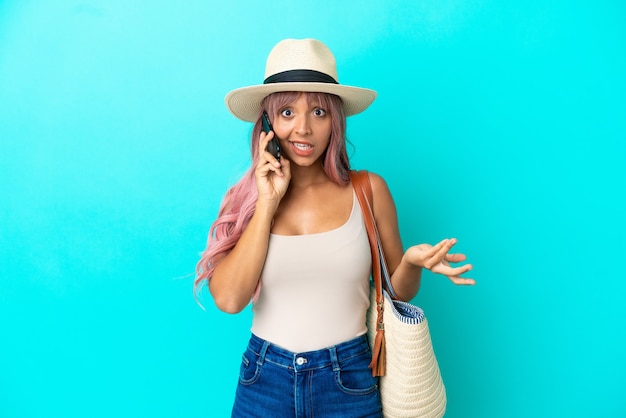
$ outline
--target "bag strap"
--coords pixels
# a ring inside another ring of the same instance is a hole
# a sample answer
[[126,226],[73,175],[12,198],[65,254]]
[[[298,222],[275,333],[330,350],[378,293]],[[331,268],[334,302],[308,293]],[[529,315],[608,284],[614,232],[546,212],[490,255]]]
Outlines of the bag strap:
[[371,185],[367,171],[362,170],[360,171],[351,171],[350,175],[357,199],[361,207],[370,246],[372,257],[372,275],[376,292],[377,315],[376,326],[376,333],[372,351],[372,360],[369,366],[372,370],[372,376],[385,376],[386,366],[385,358],[386,354],[383,316],[384,312],[384,301],[382,277],[384,268],[386,273],[386,265],[372,209],[370,202],[374,200]]

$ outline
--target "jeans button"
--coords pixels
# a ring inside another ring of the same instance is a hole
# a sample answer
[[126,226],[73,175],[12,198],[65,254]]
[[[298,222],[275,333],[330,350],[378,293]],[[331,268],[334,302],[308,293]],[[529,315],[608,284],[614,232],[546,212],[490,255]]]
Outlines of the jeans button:
[[296,364],[300,366],[306,363],[307,361],[306,359],[302,357],[298,357],[296,360]]

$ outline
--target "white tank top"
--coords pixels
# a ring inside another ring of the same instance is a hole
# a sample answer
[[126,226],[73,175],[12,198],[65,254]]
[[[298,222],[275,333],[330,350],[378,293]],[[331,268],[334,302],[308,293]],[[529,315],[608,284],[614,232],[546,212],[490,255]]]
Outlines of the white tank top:
[[369,306],[369,280],[371,268],[371,255],[367,234],[359,204],[354,194],[352,211],[348,220],[345,224],[331,231],[313,234],[289,236],[270,234],[269,247],[261,279],[262,284],[258,298],[253,306],[252,332],[259,337],[293,352],[303,352],[317,350],[349,340],[366,333],[366,312]]

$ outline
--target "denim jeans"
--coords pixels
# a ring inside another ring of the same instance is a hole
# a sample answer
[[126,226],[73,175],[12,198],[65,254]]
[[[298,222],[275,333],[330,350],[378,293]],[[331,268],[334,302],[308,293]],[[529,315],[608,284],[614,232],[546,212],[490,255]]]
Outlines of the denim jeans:
[[334,417],[349,418],[382,418],[382,411],[377,377],[373,377],[368,366],[371,360],[371,353],[366,335],[349,341],[317,351],[298,353],[290,352],[253,335],[243,356],[232,415],[233,418],[271,417],[276,418],[330,418]]

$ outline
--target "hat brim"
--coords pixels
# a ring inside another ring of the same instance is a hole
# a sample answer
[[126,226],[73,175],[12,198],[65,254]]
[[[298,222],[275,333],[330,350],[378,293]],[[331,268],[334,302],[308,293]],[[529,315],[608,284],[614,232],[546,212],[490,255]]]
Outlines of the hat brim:
[[350,86],[327,83],[303,82],[291,82],[287,83],[276,83],[259,85],[240,88],[232,91],[227,94],[225,98],[225,103],[227,107],[234,116],[242,120],[250,122],[255,122],[259,115],[263,99],[272,93],[289,91],[308,92],[317,92],[334,94],[338,96],[342,99],[345,115],[349,116],[357,114],[365,110],[375,100],[377,93],[373,90]]

